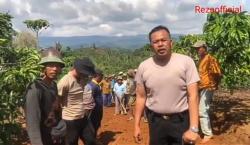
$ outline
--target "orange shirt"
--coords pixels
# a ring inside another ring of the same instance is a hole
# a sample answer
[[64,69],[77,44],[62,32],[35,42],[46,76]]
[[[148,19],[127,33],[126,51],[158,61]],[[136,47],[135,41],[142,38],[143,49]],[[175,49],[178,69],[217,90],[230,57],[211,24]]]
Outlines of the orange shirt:
[[199,85],[199,89],[203,89],[216,90],[218,88],[218,84],[221,77],[222,76],[220,67],[218,62],[214,57],[209,54],[207,54],[204,58],[200,60],[199,65],[199,74],[201,81],[200,79]]
[[111,85],[110,81],[103,80],[101,83],[102,87],[102,93],[105,94],[110,94],[111,92]]

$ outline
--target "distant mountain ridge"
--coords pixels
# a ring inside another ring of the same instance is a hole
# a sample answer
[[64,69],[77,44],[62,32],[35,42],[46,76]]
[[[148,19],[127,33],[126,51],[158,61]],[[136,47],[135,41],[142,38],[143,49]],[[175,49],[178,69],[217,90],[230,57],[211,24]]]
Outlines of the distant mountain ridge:
[[[109,48],[116,48],[135,49],[140,48],[144,46],[145,44],[149,43],[148,39],[148,35],[145,35],[141,34],[143,35],[127,36],[99,36],[95,35],[91,36],[82,36],[62,37],[40,37],[39,39],[39,43],[41,47],[46,47],[55,46],[55,43],[58,42],[65,47],[69,47],[73,49],[78,48],[93,47],[94,44],[96,46],[94,47]],[[172,38],[176,40],[180,38],[178,37],[182,35],[180,34],[172,34]]]

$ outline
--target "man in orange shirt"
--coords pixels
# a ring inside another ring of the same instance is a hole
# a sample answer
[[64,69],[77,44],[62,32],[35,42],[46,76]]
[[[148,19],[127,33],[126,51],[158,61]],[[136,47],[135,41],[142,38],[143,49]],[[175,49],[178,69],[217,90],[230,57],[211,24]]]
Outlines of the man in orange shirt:
[[111,88],[111,76],[105,76],[101,83],[102,88],[103,100],[103,105],[107,107],[111,106],[112,104]]
[[204,136],[204,137],[201,142],[201,143],[205,143],[209,141],[212,137],[213,136],[209,115],[209,110],[213,95],[214,91],[218,88],[218,85],[222,75],[221,72],[220,67],[217,60],[207,52],[207,46],[205,42],[206,41],[198,41],[192,46],[196,49],[199,56],[199,64],[198,69],[200,78],[199,87],[200,96],[199,113],[201,129]]

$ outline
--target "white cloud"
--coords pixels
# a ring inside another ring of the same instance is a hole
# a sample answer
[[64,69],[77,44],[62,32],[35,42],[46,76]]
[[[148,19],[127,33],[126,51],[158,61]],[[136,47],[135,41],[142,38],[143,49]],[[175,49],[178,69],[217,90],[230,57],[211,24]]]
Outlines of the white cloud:
[[111,32],[112,31],[112,27],[110,25],[106,24],[102,24],[98,26],[104,30],[104,31]]
[[20,0],[10,0],[9,3],[11,6],[12,4],[15,9],[11,9],[16,11],[14,12],[18,15],[22,15],[23,13],[27,13],[29,11],[30,13],[30,7],[28,3],[24,1],[24,2]]
[[176,1],[158,0],[41,0],[0,0],[0,8],[1,12],[9,12],[13,17],[13,27],[17,30],[21,31],[26,29],[26,28],[22,21],[29,19],[47,19],[53,26],[40,34],[43,35],[63,36],[86,35],[108,35],[119,36],[128,35],[147,34],[155,25],[165,25],[169,27],[172,33],[180,33],[184,34],[191,33],[202,33],[202,27],[206,19],[206,14],[195,14],[194,9],[195,5],[206,6],[217,6],[222,4],[230,6],[234,5],[238,6],[240,4],[244,5],[244,9],[249,11],[250,7],[247,3],[248,0],[208,0],[204,1],[198,0],[180,0]]
[[[85,34],[87,30],[79,26],[75,26],[65,25],[67,26],[63,26],[59,28],[52,28],[53,30],[51,33],[52,36],[72,36],[72,35],[76,36],[80,36],[84,34],[84,32]],[[44,30],[43,34],[45,32]]]
[[149,9],[152,10],[156,10],[160,7],[159,6],[163,4],[163,0],[152,0],[154,1],[150,0],[143,0],[145,1],[141,1],[139,2],[144,2]]
[[142,13],[142,19],[143,19],[147,21],[151,21],[151,22],[155,21],[159,19],[159,17],[156,13],[152,12],[146,12]]
[[125,36],[121,33],[119,33],[114,36],[120,37]]
[[208,4],[211,5],[217,4],[220,0],[208,0]]
[[165,17],[169,20],[167,21],[174,22],[178,20],[178,16],[171,14],[166,14]]

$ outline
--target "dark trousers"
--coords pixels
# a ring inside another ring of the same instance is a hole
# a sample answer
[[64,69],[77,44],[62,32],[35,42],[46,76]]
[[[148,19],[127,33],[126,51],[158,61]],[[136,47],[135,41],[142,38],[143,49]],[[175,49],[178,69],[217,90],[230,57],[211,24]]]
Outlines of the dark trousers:
[[74,120],[65,120],[67,127],[66,141],[66,145],[78,145],[78,140],[79,138],[83,141],[85,145],[95,145],[95,136],[94,129],[92,125],[90,120],[86,117],[83,117],[85,118]]
[[44,145],[64,145],[65,144],[64,141],[63,137],[60,141],[61,142],[54,143],[56,142],[53,142],[51,134],[51,128],[48,128],[44,126],[41,126],[41,137],[43,144]]
[[163,117],[162,114],[159,114],[152,111],[148,109],[146,109],[146,113],[148,118],[149,127],[150,145],[189,145],[185,143],[184,144],[182,137],[185,131],[187,131],[189,127],[189,115],[188,111],[184,111],[184,112]]
[[96,104],[95,108],[93,109],[91,115],[90,114],[90,119],[94,128],[95,132],[95,137],[97,136],[97,132],[99,128],[101,125],[101,121],[103,117],[103,106],[99,104]]
[[112,104],[112,98],[111,94],[103,94],[103,105],[106,106],[111,106]]

